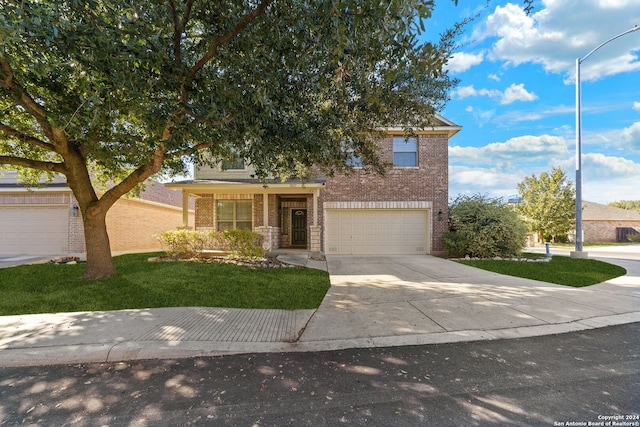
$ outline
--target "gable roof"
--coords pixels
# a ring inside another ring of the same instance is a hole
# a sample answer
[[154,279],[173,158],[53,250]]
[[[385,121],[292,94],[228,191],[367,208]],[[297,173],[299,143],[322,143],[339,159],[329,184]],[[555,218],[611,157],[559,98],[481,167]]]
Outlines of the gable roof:
[[[422,129],[413,129],[417,134],[446,133],[448,136],[450,138],[460,131],[462,127],[452,122],[439,114],[436,113],[434,116],[434,122],[433,126]],[[397,125],[395,126],[391,126],[383,127],[382,129],[388,132],[404,132],[404,127]]]
[[629,221],[640,221],[640,212],[610,206],[587,201],[583,201],[583,212],[582,217],[583,221],[604,221],[608,220]]

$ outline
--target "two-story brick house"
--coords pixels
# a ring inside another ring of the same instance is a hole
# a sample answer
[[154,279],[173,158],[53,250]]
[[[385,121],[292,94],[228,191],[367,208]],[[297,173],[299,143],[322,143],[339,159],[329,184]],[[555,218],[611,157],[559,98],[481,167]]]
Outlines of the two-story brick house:
[[436,254],[442,252],[442,235],[447,231],[448,183],[448,140],[462,128],[438,115],[436,127],[417,132],[416,138],[405,139],[400,128],[387,128],[387,137],[379,141],[382,160],[394,164],[383,178],[356,167],[354,173],[305,181],[270,182],[267,186],[251,177],[253,170],[241,160],[232,164],[196,168],[194,180],[165,184],[169,188],[182,190],[184,200],[189,196],[196,196],[195,224],[188,224],[185,216],[184,225],[200,230],[225,230],[233,228],[247,228],[261,233],[265,238],[266,247],[273,249],[285,247],[304,248],[313,252],[323,251],[328,254]]

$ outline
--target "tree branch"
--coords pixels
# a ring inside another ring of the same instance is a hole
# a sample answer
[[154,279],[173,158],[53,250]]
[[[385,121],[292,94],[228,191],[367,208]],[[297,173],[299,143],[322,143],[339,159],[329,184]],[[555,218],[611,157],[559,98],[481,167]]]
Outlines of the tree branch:
[[36,146],[40,148],[44,149],[48,151],[54,151],[54,147],[50,144],[32,136],[24,134],[0,122],[0,130],[9,136],[17,139],[21,142]]
[[4,55],[0,55],[0,69],[6,77],[4,79],[0,79],[0,83],[6,87],[16,95],[16,100],[36,119],[46,136],[53,141],[53,132],[51,124],[48,122],[44,108],[37,103],[20,84],[15,77],[11,66],[6,56]]
[[43,171],[48,172],[55,172],[65,174],[66,170],[64,164],[51,162],[41,161],[12,156],[0,156],[0,164],[19,166]]
[[169,5],[174,29],[173,40],[173,46],[175,58],[174,61],[179,70],[179,66],[182,62],[181,47],[181,39],[183,31],[183,27],[178,19],[177,12],[174,1],[170,0]]
[[[104,209],[108,209],[119,199],[140,183],[144,182],[148,178],[159,171],[166,157],[166,147],[161,143],[155,150],[150,160],[136,169],[118,184],[106,191],[97,203]],[[98,209],[98,206],[93,207]]]
[[181,23],[181,27],[184,29],[189,21],[192,7],[195,2],[195,0],[188,0],[185,6],[185,11],[183,15]]
[[196,74],[208,62],[213,58],[220,46],[228,42],[236,36],[251,23],[266,12],[272,0],[262,0],[257,8],[238,22],[232,30],[218,37],[212,41],[207,52],[188,72],[184,77],[189,78]]
[[165,158],[173,158],[191,155],[198,151],[211,147],[213,143],[201,143],[185,149],[179,149],[167,152]]

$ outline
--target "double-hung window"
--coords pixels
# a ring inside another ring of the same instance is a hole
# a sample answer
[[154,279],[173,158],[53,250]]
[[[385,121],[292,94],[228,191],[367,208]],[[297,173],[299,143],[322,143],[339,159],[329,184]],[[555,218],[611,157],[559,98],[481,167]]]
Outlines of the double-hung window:
[[393,161],[394,167],[418,167],[417,144],[417,138],[393,137]]
[[235,229],[252,229],[252,200],[218,200],[216,204],[216,209],[217,231],[223,231]]

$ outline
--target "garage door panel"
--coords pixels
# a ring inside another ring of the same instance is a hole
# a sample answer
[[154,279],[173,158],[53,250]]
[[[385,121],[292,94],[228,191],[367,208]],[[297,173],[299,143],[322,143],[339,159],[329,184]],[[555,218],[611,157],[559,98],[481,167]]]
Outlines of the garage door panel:
[[427,254],[429,249],[429,210],[371,210],[367,209],[355,210],[336,210],[326,210],[326,249],[328,254]]
[[46,255],[66,254],[68,250],[68,213],[66,207],[5,207],[0,209],[0,236],[2,236],[0,246],[0,254],[7,255],[23,254]]

